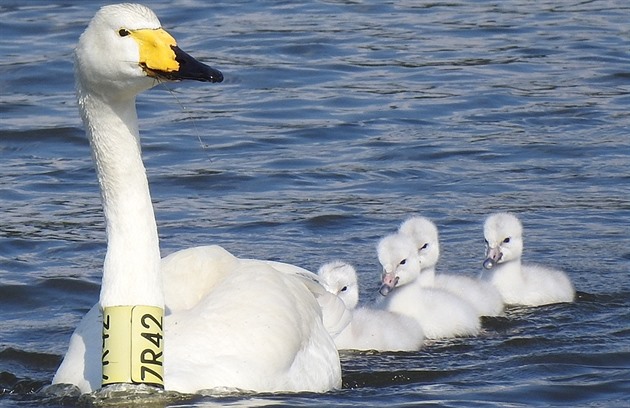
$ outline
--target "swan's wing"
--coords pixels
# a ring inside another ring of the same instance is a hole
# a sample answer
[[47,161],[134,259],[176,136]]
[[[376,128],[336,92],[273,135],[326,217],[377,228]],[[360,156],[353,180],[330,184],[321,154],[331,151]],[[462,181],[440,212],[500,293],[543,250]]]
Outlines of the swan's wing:
[[241,266],[254,266],[262,264],[270,266],[281,273],[293,276],[304,284],[317,300],[320,306],[324,324],[331,336],[337,335],[350,321],[351,317],[342,300],[326,291],[324,287],[320,284],[318,275],[300,267],[282,262],[251,259],[239,259],[221,247],[215,245],[211,246],[201,246],[178,251],[162,259],[161,269],[163,276],[165,300],[168,313],[190,309],[211,292],[215,286],[234,270]]
[[205,296],[238,265],[239,260],[222,247],[215,245],[210,246],[200,246],[177,251],[163,258],[161,262],[161,268],[166,308],[168,312],[187,310],[193,307]]
[[201,300],[194,308],[167,316],[165,351],[165,384],[167,388],[190,392],[217,386],[271,391],[276,390],[293,391],[333,388],[340,386],[340,367],[336,349],[322,322],[321,309],[314,296],[297,275],[282,273],[264,262],[245,261],[214,287],[211,295]]
[[268,264],[281,272],[293,275],[303,283],[311,292],[317,300],[321,308],[324,325],[332,337],[336,336],[352,321],[352,315],[341,298],[327,291],[321,284],[319,275],[297,266],[275,261],[264,261]]

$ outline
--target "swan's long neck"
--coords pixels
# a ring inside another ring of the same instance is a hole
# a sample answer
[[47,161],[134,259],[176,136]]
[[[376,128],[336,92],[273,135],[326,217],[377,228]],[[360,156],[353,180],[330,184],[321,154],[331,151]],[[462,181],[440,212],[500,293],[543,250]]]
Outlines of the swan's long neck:
[[159,271],[160,259],[158,235],[146,173],[142,160],[134,97],[113,100],[86,92],[79,84],[78,99],[81,113],[92,148],[95,165],[102,196],[106,224],[108,245],[104,266],[100,299],[101,307],[124,305],[146,305],[164,307],[164,302],[161,278]]

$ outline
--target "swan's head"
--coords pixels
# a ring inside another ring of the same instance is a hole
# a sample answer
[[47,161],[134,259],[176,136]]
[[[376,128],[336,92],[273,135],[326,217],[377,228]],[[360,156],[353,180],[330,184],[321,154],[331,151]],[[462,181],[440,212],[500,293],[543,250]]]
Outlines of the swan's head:
[[348,309],[353,309],[357,306],[359,297],[358,284],[356,272],[353,266],[344,262],[338,261],[335,261],[324,264],[319,268],[318,273],[322,285],[330,292],[336,295],[343,300]]
[[484,225],[484,233],[486,245],[486,258],[483,264],[485,269],[492,269],[495,265],[515,260],[520,259],[523,250],[522,227],[521,223],[517,217],[508,213],[496,213],[487,218]]
[[420,264],[416,247],[410,237],[405,234],[397,233],[385,237],[378,243],[377,250],[379,261],[383,269],[380,292],[384,297],[397,286],[401,286],[412,282],[418,278],[420,271]]
[[97,12],[80,38],[75,53],[75,65],[76,75],[79,86],[93,94],[98,94],[112,98],[132,97],[162,81],[187,79],[211,82],[222,82],[223,76],[219,71],[199,62],[181,50],[172,36],[164,30],[155,14],[147,7],[136,4],[117,4],[103,7]]
[[416,246],[421,266],[422,269],[433,267],[437,264],[440,252],[439,247],[438,230],[435,224],[427,218],[418,216],[414,216],[403,222],[399,228],[399,232],[410,236]]

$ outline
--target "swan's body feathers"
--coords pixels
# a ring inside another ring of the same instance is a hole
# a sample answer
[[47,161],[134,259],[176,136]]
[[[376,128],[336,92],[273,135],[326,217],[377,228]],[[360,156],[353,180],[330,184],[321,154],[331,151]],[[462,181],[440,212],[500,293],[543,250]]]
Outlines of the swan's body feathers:
[[[224,387],[256,391],[284,391],[323,390],[339,387],[340,372],[337,365],[329,363],[337,359],[332,340],[322,321],[322,311],[316,298],[305,284],[303,276],[290,276],[286,263],[285,272],[279,272],[266,261],[240,260],[217,245],[182,250],[162,259],[165,266],[164,288],[179,288],[166,292],[164,371],[166,389],[188,392]],[[97,303],[83,319],[73,335],[66,356],[54,379],[53,383],[71,383],[77,385],[84,393],[99,389],[101,380],[101,348],[102,314]],[[183,305],[181,295],[195,300]],[[321,350],[328,350],[327,356]]]

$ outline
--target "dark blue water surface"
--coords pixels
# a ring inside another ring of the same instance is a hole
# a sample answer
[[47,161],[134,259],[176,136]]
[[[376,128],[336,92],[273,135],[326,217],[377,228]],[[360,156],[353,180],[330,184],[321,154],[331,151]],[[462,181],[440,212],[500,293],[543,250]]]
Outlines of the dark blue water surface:
[[[182,48],[225,72],[223,84],[168,84],[142,95],[138,101],[142,138],[164,255],[187,246],[218,243],[239,256],[280,260],[315,269],[324,262],[339,258],[355,264],[359,272],[363,300],[372,299],[380,273],[374,245],[410,214],[430,216],[441,229],[442,256],[438,270],[477,275],[483,258],[482,220],[496,210],[517,212],[525,226],[525,259],[566,269],[581,294],[574,304],[509,309],[504,317],[486,320],[480,337],[436,342],[415,353],[342,353],[344,389],[323,394],[200,396],[158,400],[156,406],[272,405],[277,406],[590,406],[621,407],[630,405],[630,4],[625,0],[507,1],[192,1],[148,1]],[[1,1],[0,12],[0,406],[33,406],[87,403],[71,395],[61,399],[37,392],[51,380],[80,317],[97,301],[106,242],[99,195],[88,146],[74,102],[72,49],[100,1]]]

